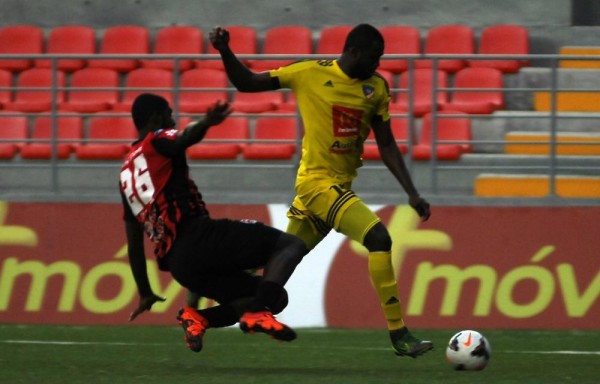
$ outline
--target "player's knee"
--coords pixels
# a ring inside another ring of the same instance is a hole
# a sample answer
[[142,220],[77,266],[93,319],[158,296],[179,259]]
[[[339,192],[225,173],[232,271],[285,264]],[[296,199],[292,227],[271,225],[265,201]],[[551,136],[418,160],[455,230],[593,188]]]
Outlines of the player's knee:
[[388,231],[382,223],[378,223],[369,231],[365,237],[363,245],[371,252],[384,251],[389,251],[392,245],[392,241]]

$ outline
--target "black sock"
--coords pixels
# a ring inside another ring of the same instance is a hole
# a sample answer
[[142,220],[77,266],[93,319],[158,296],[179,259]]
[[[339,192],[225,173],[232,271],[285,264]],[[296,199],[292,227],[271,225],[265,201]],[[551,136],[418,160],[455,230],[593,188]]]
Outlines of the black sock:
[[250,306],[249,311],[253,312],[257,312],[266,310],[271,311],[271,309],[276,307],[280,299],[283,294],[284,288],[279,284],[274,282],[268,281],[264,281],[260,283],[257,289],[257,293],[255,298]]
[[210,328],[215,328],[226,327],[237,323],[239,316],[231,305],[220,305],[216,306],[197,311],[208,321]]
[[408,333],[408,331],[407,327],[402,327],[402,328],[395,330],[389,332],[390,338],[392,342],[395,342],[400,339]]

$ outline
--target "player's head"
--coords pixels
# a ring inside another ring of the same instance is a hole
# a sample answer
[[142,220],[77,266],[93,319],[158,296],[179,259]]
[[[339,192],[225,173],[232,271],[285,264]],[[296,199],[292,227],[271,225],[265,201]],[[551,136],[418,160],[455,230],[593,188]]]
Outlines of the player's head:
[[379,61],[384,51],[384,39],[381,33],[374,27],[368,24],[359,24],[350,31],[346,39],[342,54],[350,58],[350,77],[362,79],[367,79],[372,76],[379,65]]
[[153,117],[160,120],[154,128],[157,129],[173,127],[175,123],[171,116],[172,112],[166,99],[160,96],[154,94],[144,93],[137,96],[133,103],[131,110],[132,117],[137,130],[141,130],[147,127]]

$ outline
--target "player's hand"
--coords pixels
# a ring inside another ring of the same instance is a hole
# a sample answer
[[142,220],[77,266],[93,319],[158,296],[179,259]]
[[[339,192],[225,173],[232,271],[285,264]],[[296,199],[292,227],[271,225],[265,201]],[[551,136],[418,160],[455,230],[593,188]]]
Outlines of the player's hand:
[[217,25],[209,34],[209,39],[211,43],[216,50],[220,52],[222,50],[227,48],[229,44],[230,38],[229,32],[225,29]]
[[138,306],[135,310],[130,313],[129,321],[133,321],[137,316],[145,311],[149,311],[153,305],[157,302],[163,302],[167,299],[153,294],[149,296],[141,297]]
[[426,200],[421,197],[417,195],[418,196],[409,196],[409,205],[417,212],[420,217],[422,221],[427,221],[431,215],[430,210],[430,204]]
[[229,102],[225,102],[217,101],[213,106],[208,109],[204,118],[204,121],[207,125],[212,126],[217,125],[224,121],[232,112]]

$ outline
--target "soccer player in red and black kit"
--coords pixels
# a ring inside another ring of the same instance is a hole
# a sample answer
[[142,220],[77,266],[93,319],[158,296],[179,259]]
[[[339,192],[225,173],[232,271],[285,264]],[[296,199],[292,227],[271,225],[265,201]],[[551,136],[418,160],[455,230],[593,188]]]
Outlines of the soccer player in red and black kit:
[[[185,332],[185,338],[189,348],[197,352],[202,349],[202,338],[207,328],[230,326],[238,322],[244,333],[263,332],[278,340],[291,341],[297,336],[292,329],[274,318],[273,313],[279,313],[287,304],[287,293],[283,287],[308,250],[299,238],[254,221],[238,221],[226,219],[212,219],[194,182],[190,177],[185,152],[188,147],[201,141],[210,127],[220,124],[232,112],[228,104],[219,102],[209,109],[203,119],[192,123],[182,130],[176,130],[171,108],[165,98],[152,94],[140,94],[132,105],[132,117],[139,134],[125,160],[120,172],[120,188],[123,204],[130,265],[140,296],[139,306],[131,313],[130,321],[159,301],[166,300],[153,293],[148,279],[143,238],[144,230],[153,242],[155,256],[160,269],[171,273],[175,280],[192,292],[216,300],[221,305],[201,310],[186,306],[179,311],[178,319]],[[262,277],[254,276],[246,270],[264,268]]]

